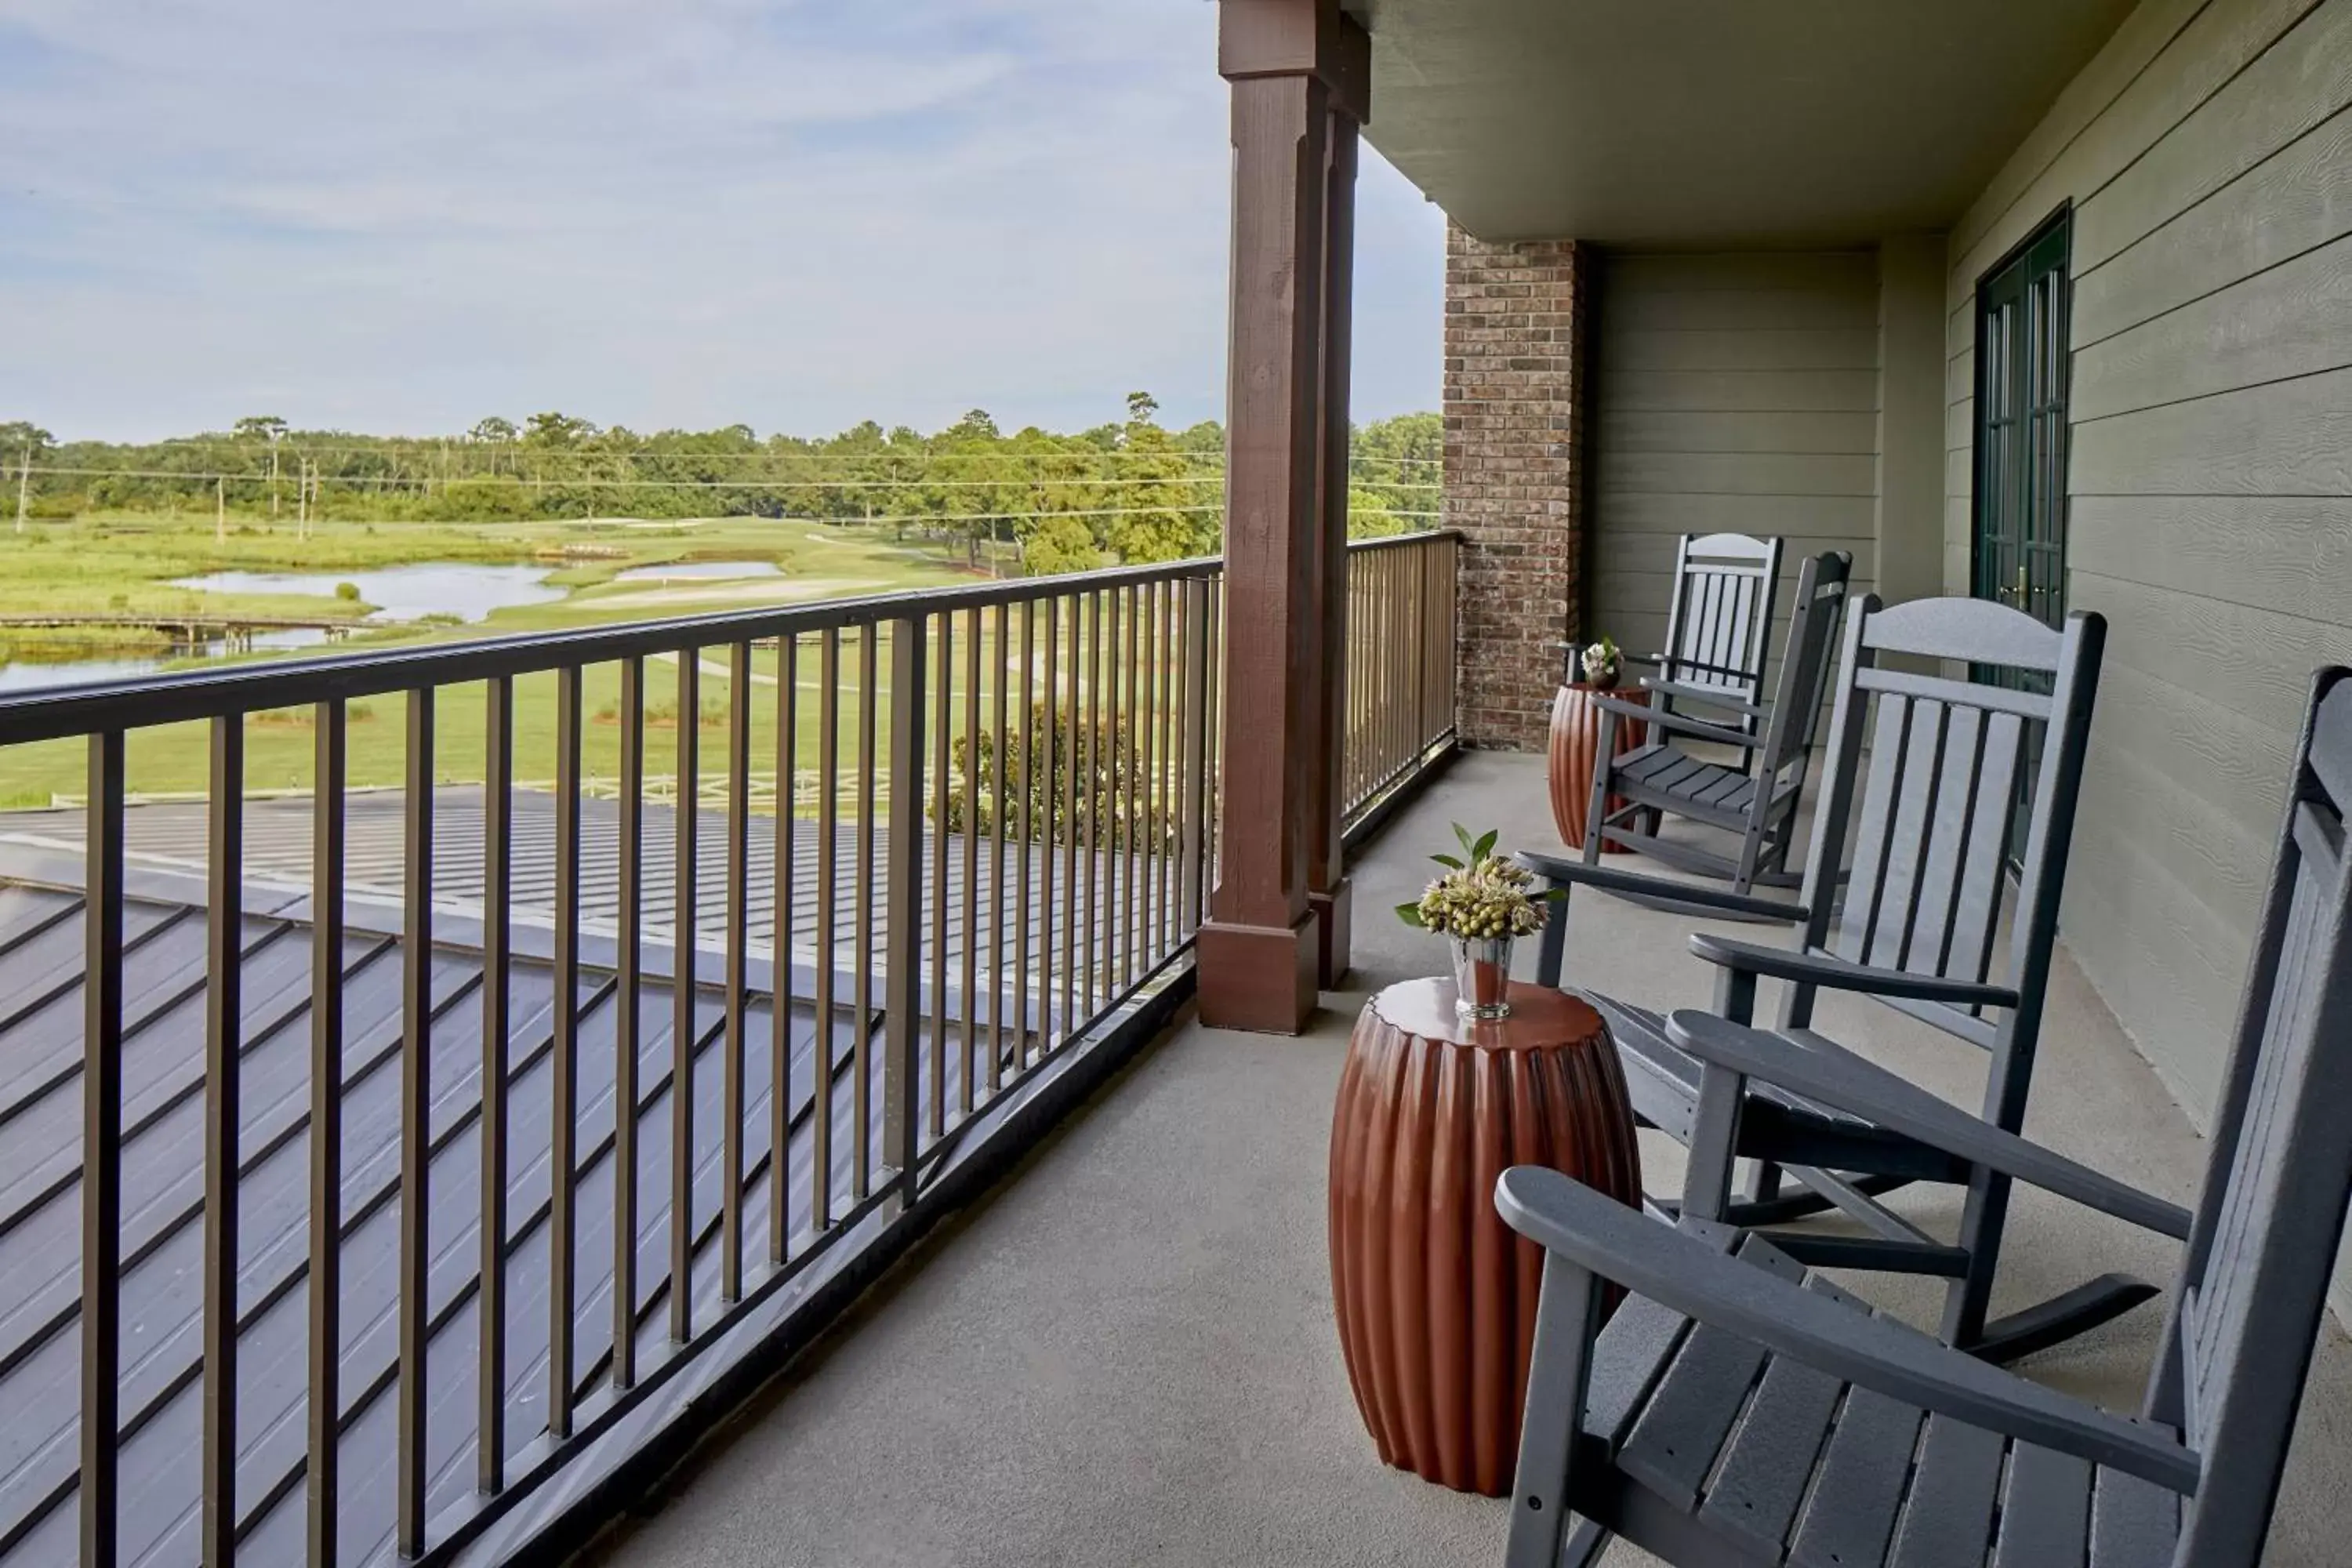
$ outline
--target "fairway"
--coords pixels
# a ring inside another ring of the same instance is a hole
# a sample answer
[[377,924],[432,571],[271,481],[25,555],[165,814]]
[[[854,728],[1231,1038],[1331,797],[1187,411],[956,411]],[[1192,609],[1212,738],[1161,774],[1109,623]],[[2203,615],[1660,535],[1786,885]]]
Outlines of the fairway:
[[[314,523],[304,538],[289,523],[245,518],[216,538],[211,518],[101,517],[41,526],[0,552],[0,613],[193,614],[363,618],[369,606],[330,595],[221,594],[172,586],[172,579],[228,570],[329,574],[425,563],[530,563],[545,568],[562,600],[500,609],[475,625],[356,627],[334,651],[397,647],[714,613],[987,580],[920,536],[788,520],[737,518],[654,523],[617,520],[482,524]],[[131,733],[130,788],[138,795],[186,795],[205,787],[205,726],[175,725]],[[255,791],[309,788],[313,736],[308,712],[257,714],[247,724],[247,780]],[[351,783],[361,787],[399,784],[405,767],[405,699],[396,695],[353,703],[348,732]],[[62,741],[0,752],[0,806],[43,805],[84,788],[84,747]],[[471,683],[437,692],[436,774],[448,783],[483,778],[484,688]],[[583,672],[583,769],[591,782],[613,778],[620,764],[619,668],[602,664]],[[557,683],[551,674],[516,681],[517,777],[553,773]],[[656,659],[646,667],[648,774],[676,771],[677,664]],[[700,773],[719,777],[727,764],[727,653],[719,647],[700,661]],[[777,765],[778,691],[774,651],[754,653],[751,769],[772,773]],[[856,761],[858,637],[844,637],[839,742],[845,770]],[[818,721],[814,642],[804,646],[800,680],[799,767],[814,765]],[[763,563],[774,575],[616,582],[633,568]],[[121,645],[119,630],[91,656],[159,651]],[[887,648],[875,679],[877,708],[887,699]]]

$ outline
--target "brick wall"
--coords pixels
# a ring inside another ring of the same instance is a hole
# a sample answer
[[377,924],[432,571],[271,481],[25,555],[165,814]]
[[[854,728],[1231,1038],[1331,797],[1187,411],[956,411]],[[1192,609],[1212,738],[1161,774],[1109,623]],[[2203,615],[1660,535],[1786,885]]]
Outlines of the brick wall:
[[1577,633],[1582,550],[1580,375],[1584,300],[1582,259],[1573,240],[1488,245],[1454,226],[1449,229],[1445,298],[1444,507],[1446,524],[1464,532],[1458,649],[1460,729],[1465,744],[1528,751],[1542,748],[1561,665],[1556,643]]

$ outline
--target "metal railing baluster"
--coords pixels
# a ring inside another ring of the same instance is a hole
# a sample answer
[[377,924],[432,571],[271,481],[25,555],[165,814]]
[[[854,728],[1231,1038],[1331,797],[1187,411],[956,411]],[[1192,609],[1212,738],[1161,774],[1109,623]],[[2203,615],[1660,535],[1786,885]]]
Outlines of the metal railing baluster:
[[85,889],[82,1237],[82,1371],[79,1474],[81,1562],[87,1568],[113,1568],[119,1547],[119,1480],[117,1436],[120,1423],[121,1173],[125,741],[121,730],[89,736],[85,817]]
[[582,670],[566,665],[556,675],[555,917],[551,1079],[548,1431],[558,1439],[572,1435],[576,1387],[576,1274],[578,1150],[578,1094],[581,866]]
[[[958,1027],[961,1079],[960,1107],[966,1117],[973,1109],[972,1089],[976,1068],[978,1004],[977,997],[979,843],[982,644],[979,611],[975,608],[966,613],[963,682],[965,764],[962,770],[962,808],[961,915],[961,1006]],[[934,1094],[942,1103],[947,1098],[943,1078],[934,1083]]]
[[1080,834],[1079,776],[1085,756],[1080,749],[1082,624],[1081,598],[1075,595],[1069,599],[1065,697],[1056,718],[1058,735],[1055,772],[1060,774],[1062,896],[1060,906],[1047,905],[1060,915],[1060,984],[1055,1047],[1074,1037],[1078,990],[1077,936],[1084,904],[1077,859]]
[[344,902],[347,757],[346,709],[342,700],[327,700],[313,708],[312,900],[309,1132],[308,1365],[306,1500],[307,1559],[311,1568],[335,1568],[339,1561],[341,1161]]
[[[995,606],[992,627],[996,656],[992,662],[993,742],[991,748],[991,896],[989,982],[988,1089],[992,1097],[1001,1088],[1004,1048],[1005,861],[1006,786],[1008,769],[1007,748],[1013,743],[1008,700],[1011,665],[1009,606],[1002,601]],[[963,1099],[967,1115],[971,1110],[973,1090],[968,1076]]]
[[814,1062],[812,1119],[811,1224],[818,1236],[831,1228],[835,1044],[835,940],[837,875],[840,632],[829,626],[819,634],[818,816],[816,854]]
[[[921,838],[925,645],[923,618],[910,616],[892,623],[891,699],[887,752],[891,776],[884,899],[886,972],[882,1155],[897,1194],[894,1205],[903,1211],[919,1194],[918,1133],[920,1113],[917,1049],[920,1034],[919,988],[921,918]],[[933,1080],[933,1099],[944,1098],[944,1084]],[[870,948],[871,935],[861,934],[862,945]]]
[[429,1407],[430,1147],[434,816],[436,691],[425,686],[411,691],[408,701],[404,827],[399,1250],[397,1295],[396,1548],[405,1556],[415,1557],[425,1551],[428,1500],[427,1417]]
[[742,1300],[744,1285],[743,1204],[746,1163],[745,1133],[749,985],[750,756],[751,742],[752,647],[749,641],[739,641],[730,649],[729,674],[725,971],[724,983],[725,1023],[722,1103],[725,1124],[722,1139],[721,1301],[729,1307]]
[[485,709],[483,956],[481,1054],[480,1215],[478,1234],[477,1488],[493,1497],[504,1489],[507,1388],[507,1267],[509,1157],[508,1048],[510,1017],[513,679],[502,675],[486,682]]
[[671,1175],[668,1279],[670,1338],[680,1346],[692,1339],[694,1320],[692,1277],[694,1256],[693,1201],[697,959],[698,936],[697,865],[698,807],[699,647],[689,646],[677,650],[674,821],[671,1133]]
[[641,655],[622,659],[617,712],[620,731],[616,861],[617,912],[614,1036],[615,1065],[614,1159],[614,1179],[612,1384],[619,1393],[634,1388],[636,1379],[640,1163],[639,1126],[644,891],[645,661]]
[[205,1227],[201,1557],[209,1568],[226,1568],[234,1560],[236,1538],[238,1190],[242,1036],[242,900],[244,831],[244,717],[227,714],[212,721],[210,742],[205,1154]]
[[[954,626],[951,614],[937,617],[937,683],[933,719],[934,750],[929,858],[930,883],[929,977],[931,994],[929,1061],[931,1081],[935,1086],[944,1083],[950,1012],[948,1004],[949,894],[948,875],[950,814]],[[935,1089],[929,1109],[929,1128],[934,1141],[944,1135],[946,1096]]]
[[[1017,840],[1014,936],[1015,949],[1013,1001],[1015,1070],[1025,1068],[1029,1059],[1032,917],[1032,845],[1035,826],[1034,811],[1035,783],[1033,774],[1039,742],[1036,696],[1035,600],[1022,605],[1021,624],[1018,792],[1019,830]],[[992,1093],[1001,1086],[999,1079],[992,1079]]]

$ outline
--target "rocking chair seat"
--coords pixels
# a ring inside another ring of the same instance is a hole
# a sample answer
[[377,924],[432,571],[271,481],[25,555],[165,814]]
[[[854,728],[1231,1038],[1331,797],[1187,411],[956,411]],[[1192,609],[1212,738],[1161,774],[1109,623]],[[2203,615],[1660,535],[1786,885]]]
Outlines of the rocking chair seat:
[[[1583,1519],[1560,1561],[1581,1565],[1609,1530],[1685,1562],[1841,1568],[1931,1568],[1962,1563],[2000,1568],[2143,1568],[2171,1563],[2180,1523],[2179,1498],[2149,1481],[1911,1405],[1771,1352],[1727,1330],[1702,1326],[1645,1297],[1630,1296],[1596,1340],[1584,1426],[1584,1458],[1573,1466],[1570,1507]],[[1748,1232],[1735,1243],[1738,1258],[1867,1314],[1866,1305],[1795,1262],[1760,1236]],[[1684,1231],[1718,1247],[1732,1240],[1727,1228],[1687,1221]]]
[[[1780,1150],[1809,1146],[1835,1168],[1965,1184],[1969,1167],[1922,1146],[1917,1141],[1759,1079],[1748,1085],[1749,1106],[1743,1122],[1743,1142]],[[1633,1110],[1640,1120],[1687,1143],[1698,1096],[1703,1064],[1671,1040],[1664,1018],[1655,1011],[1593,992],[1576,992],[1602,1016],[1618,1053]],[[1823,1039],[1825,1048],[1839,1048]]]
[[1745,821],[1755,795],[1756,781],[1742,770],[1700,760],[1661,742],[1620,756],[1612,791],[1629,799],[1734,826]]

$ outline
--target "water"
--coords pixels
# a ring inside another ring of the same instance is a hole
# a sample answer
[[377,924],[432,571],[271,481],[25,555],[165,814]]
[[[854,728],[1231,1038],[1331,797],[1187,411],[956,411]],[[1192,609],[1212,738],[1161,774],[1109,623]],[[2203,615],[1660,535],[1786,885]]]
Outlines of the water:
[[639,582],[659,583],[700,579],[734,579],[779,575],[781,570],[772,562],[754,561],[689,562],[636,567],[615,574],[614,581],[625,583]]
[[173,586],[225,593],[282,594],[332,597],[339,583],[354,583],[362,601],[379,607],[368,619],[377,623],[408,622],[434,614],[455,616],[465,623],[479,622],[499,608],[555,602],[565,597],[568,590],[545,584],[551,569],[544,566],[430,563],[365,571],[316,574],[227,571],[174,581]]
[[[0,694],[141,677],[163,671],[168,663],[197,657],[217,657],[231,651],[225,638],[193,644],[175,643],[162,652],[122,657],[44,658],[44,652],[88,649],[90,644],[17,643],[14,657],[0,665]],[[257,650],[299,649],[324,645],[327,634],[312,627],[255,634],[249,646]]]
[[[174,581],[173,586],[211,592],[299,595],[331,597],[339,583],[355,583],[362,600],[378,607],[363,625],[412,622],[432,614],[453,616],[468,624],[482,621],[499,608],[561,601],[568,591],[544,583],[552,569],[542,566],[431,563],[366,571],[314,574],[227,571]],[[45,651],[69,655],[89,650],[87,643],[40,643],[28,639],[16,643],[14,656],[0,663],[0,694],[141,677],[162,671],[168,663],[195,658],[215,658],[231,651],[225,638],[175,646],[160,651],[44,658]],[[249,646],[257,651],[315,647],[329,640],[323,629],[300,628],[255,634]]]

